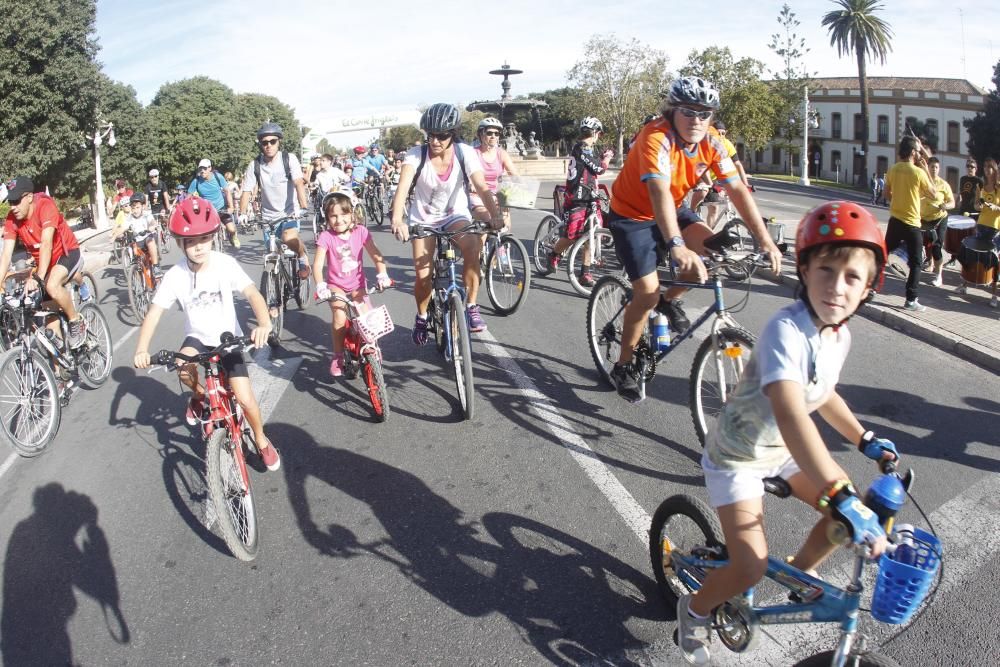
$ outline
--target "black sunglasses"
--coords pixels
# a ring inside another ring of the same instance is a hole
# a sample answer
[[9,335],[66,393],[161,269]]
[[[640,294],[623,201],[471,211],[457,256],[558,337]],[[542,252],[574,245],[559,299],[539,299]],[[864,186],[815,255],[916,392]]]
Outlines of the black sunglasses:
[[260,146],[264,147],[265,146],[269,146],[277,144],[279,141],[279,139],[275,138],[276,139],[262,140],[259,142]]
[[429,133],[429,138],[434,139],[440,142],[444,142],[452,138],[452,133]]

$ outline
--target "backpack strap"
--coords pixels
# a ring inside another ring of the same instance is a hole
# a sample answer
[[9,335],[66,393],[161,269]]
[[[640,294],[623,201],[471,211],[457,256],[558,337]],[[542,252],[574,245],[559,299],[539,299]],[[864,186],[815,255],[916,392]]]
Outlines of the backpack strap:
[[[456,140],[453,144],[456,159],[459,165],[461,175],[463,180],[464,188],[468,196],[470,184],[461,150],[458,148],[462,144]],[[409,188],[408,199],[412,197],[417,181],[426,161],[428,150],[427,145],[423,144],[421,151],[421,159],[415,171],[414,176]]]
[[289,182],[292,182],[293,180],[290,168],[289,152],[282,150],[281,153],[283,165],[285,171],[286,177]]
[[[281,153],[282,161],[287,181],[293,182],[290,166],[289,153],[283,150]],[[254,174],[258,189],[261,187],[261,178],[260,167],[262,163],[262,157],[259,155],[254,158]]]
[[410,185],[407,197],[408,199],[412,198],[417,182],[426,161],[428,150],[426,143],[421,146],[421,156],[420,161],[416,169]]

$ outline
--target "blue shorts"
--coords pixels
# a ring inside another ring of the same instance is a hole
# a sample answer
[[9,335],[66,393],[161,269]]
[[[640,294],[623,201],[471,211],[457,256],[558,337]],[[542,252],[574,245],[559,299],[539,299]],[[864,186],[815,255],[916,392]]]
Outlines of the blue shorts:
[[[298,218],[287,218],[274,226],[274,233],[280,236],[285,231],[291,229],[298,231],[300,230],[300,223]],[[269,220],[264,222],[270,222]]]
[[[614,239],[616,253],[631,282],[655,272],[657,266],[666,256],[666,242],[655,220],[638,221],[622,217],[611,210],[608,225]],[[677,219],[681,232],[692,224],[703,221],[690,207],[683,206],[677,209]]]

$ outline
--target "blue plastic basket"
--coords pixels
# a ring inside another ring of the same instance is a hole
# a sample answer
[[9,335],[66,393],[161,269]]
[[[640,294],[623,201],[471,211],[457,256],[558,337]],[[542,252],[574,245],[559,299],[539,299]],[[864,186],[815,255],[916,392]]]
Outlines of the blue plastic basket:
[[940,565],[941,543],[936,537],[918,528],[913,529],[913,544],[916,553],[913,565],[895,561],[895,554],[884,553],[879,560],[879,570],[872,601],[872,615],[876,620],[890,624],[901,624],[907,622],[926,597]]

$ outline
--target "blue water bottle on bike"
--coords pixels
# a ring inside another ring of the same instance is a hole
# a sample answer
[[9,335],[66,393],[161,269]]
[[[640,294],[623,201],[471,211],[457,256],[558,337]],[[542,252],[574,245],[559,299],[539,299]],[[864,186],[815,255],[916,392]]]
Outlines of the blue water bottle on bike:
[[670,346],[670,333],[668,320],[666,316],[653,310],[650,315],[649,328],[652,343],[658,352],[663,352],[668,350]]

